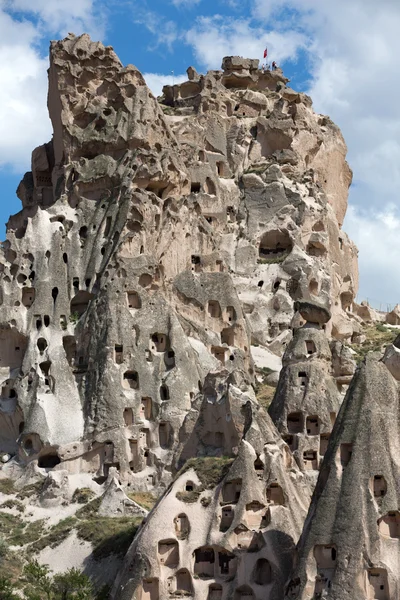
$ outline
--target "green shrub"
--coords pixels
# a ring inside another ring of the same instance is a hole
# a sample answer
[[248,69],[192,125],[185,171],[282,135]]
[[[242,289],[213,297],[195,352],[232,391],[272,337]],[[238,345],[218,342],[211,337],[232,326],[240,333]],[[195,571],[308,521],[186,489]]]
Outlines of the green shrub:
[[128,494],[128,497],[147,510],[150,511],[154,506],[157,501],[157,499],[152,493],[148,492],[133,492]]
[[0,492],[7,495],[15,493],[14,483],[12,479],[7,478],[3,478],[5,479],[0,479]]
[[142,520],[141,518],[123,517],[105,517],[97,516],[85,521],[77,522],[77,533],[78,537],[93,544],[93,556],[95,560],[100,560],[105,557],[114,554],[122,556],[126,554]]
[[197,502],[198,498],[200,497],[201,491],[202,490],[195,490],[191,491],[179,491],[175,494],[177,499],[186,503],[192,503]]
[[70,322],[75,324],[79,321],[80,317],[79,313],[78,312],[74,312],[70,314],[69,319]]
[[0,508],[4,508],[15,509],[19,512],[21,513],[25,511],[25,507],[23,503],[18,500],[14,499],[9,499],[0,505]]
[[40,481],[35,483],[27,485],[18,492],[16,497],[21,500],[35,496],[39,495],[40,492],[43,486],[43,481]]
[[90,501],[94,498],[95,494],[90,488],[77,488],[74,492],[73,496],[72,497],[72,502],[81,504],[85,504]]
[[30,549],[36,552],[39,552],[47,547],[54,548],[61,544],[69,535],[76,525],[77,521],[75,517],[72,516],[62,520],[51,528],[40,537],[31,543]]

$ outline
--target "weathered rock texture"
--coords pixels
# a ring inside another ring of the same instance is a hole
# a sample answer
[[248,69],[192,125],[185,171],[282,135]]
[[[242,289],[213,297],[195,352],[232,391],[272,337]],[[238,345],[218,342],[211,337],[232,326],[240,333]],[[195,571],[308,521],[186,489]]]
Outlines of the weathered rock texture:
[[[71,34],[65,40],[51,43],[48,105],[54,131],[53,139],[32,153],[32,172],[25,175],[17,191],[24,208],[9,220],[1,253],[0,292],[0,373],[2,380],[0,407],[0,450],[14,456],[3,468],[4,473],[25,482],[51,471],[41,503],[51,506],[69,501],[68,476],[85,473],[104,486],[101,515],[147,514],[124,494],[129,488],[163,494],[130,550],[113,592],[116,599],[159,600],[181,595],[207,600],[280,600],[293,567],[295,552],[323,454],[328,464],[338,437],[325,447],[355,365],[342,342],[359,336],[362,318],[350,312],[357,289],[357,250],[341,229],[352,174],[345,160],[346,147],[338,128],[326,117],[313,112],[310,98],[289,88],[281,71],[261,73],[257,60],[225,57],[221,70],[199,75],[189,67],[187,83],[167,88],[157,102],[134,65],[123,67],[111,48]],[[259,361],[283,358],[283,369],[269,416],[257,401],[252,388],[256,375],[250,347]],[[300,554],[298,588],[309,590],[308,556]],[[395,350],[380,367],[387,374],[399,371]]]
[[[345,353],[344,347],[339,342],[333,342],[333,355],[324,331],[312,326],[306,326],[296,330],[293,338],[287,348],[283,358],[283,367],[274,399],[269,409],[270,416],[292,451],[300,468],[314,479],[328,445],[329,438],[341,404],[342,396],[339,389],[349,384],[354,372],[355,364],[350,355]],[[338,348],[341,353],[337,355]]]
[[399,444],[398,417],[399,395],[398,382],[385,365],[386,358],[379,362],[372,353],[358,371],[351,385],[335,425],[298,549],[298,565],[294,572],[285,597],[297,599],[326,598],[330,600],[391,600],[399,597],[398,541],[399,537],[399,467],[397,459],[397,449]]
[[[104,481],[111,465],[118,468],[122,481],[142,489],[169,484],[174,464],[198,452],[198,440],[189,425],[198,408],[197,396],[208,373],[214,370],[242,371],[249,383],[254,375],[250,350],[252,341],[279,354],[291,340],[295,299],[314,301],[333,319],[324,327],[338,338],[350,338],[357,323],[348,312],[357,286],[356,250],[341,229],[351,175],[345,160],[345,145],[338,129],[327,118],[314,114],[309,97],[289,89],[281,72],[261,74],[256,62],[235,57],[224,59],[223,70],[199,76],[191,69],[189,82],[165,90],[164,105],[157,103],[135,66],[123,67],[111,47],[92,42],[88,36],[68,36],[64,41],[51,43],[48,105],[54,131],[53,140],[33,151],[31,173],[27,173],[17,190],[24,209],[9,220],[3,250],[1,284],[2,451],[16,453],[22,465],[37,459],[41,468],[61,467],[71,473],[85,471]],[[210,431],[201,441],[203,455],[235,455],[242,435],[234,424],[231,431]]]
[[228,381],[221,380],[217,388],[225,387],[223,395],[215,399],[206,398],[208,404],[198,419],[216,418],[216,412],[224,413],[227,417],[241,409],[244,414],[245,427],[237,456],[232,465],[225,463],[220,482],[206,481],[212,467],[206,462],[214,459],[193,460],[175,481],[155,508],[127,555],[120,577],[115,586],[114,597],[123,599],[162,598],[185,596],[200,598],[263,598],[267,593],[270,600],[282,599],[284,587],[292,567],[296,542],[300,534],[310,498],[310,489],[304,477],[296,466],[290,451],[273,426],[269,418],[256,402],[251,388],[242,392],[228,375]]

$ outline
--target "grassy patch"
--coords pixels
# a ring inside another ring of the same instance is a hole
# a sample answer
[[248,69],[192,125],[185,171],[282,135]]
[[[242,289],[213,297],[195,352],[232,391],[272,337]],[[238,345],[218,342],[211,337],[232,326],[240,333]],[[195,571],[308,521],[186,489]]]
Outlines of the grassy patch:
[[13,480],[9,479],[10,478],[6,478],[4,479],[0,479],[0,492],[7,495],[15,493],[14,483]]
[[272,256],[268,258],[259,258],[257,261],[258,264],[277,264],[281,263],[289,256],[290,252],[288,250],[287,252],[283,252],[282,254]]
[[260,405],[266,410],[268,409],[273,399],[276,389],[276,388],[272,386],[265,383],[263,383],[259,385],[258,384],[256,392],[256,397]]
[[8,549],[6,556],[0,558],[0,578],[6,578],[10,580],[14,584],[14,588],[19,587],[21,583],[21,579],[23,568],[23,562],[20,553],[13,552]]
[[9,499],[0,505],[0,508],[4,508],[15,509],[19,512],[22,513],[25,511],[25,507],[23,503],[18,500],[14,499]]
[[366,340],[360,344],[350,344],[350,346],[356,353],[354,358],[358,364],[362,362],[368,352],[374,352],[378,351],[382,352],[387,345],[392,343],[400,332],[396,329],[393,329],[382,324],[376,324],[378,325],[365,327],[362,333],[366,336]]
[[228,471],[234,459],[226,457],[201,457],[189,459],[179,472],[177,476],[181,475],[190,469],[194,469],[203,486],[203,489],[212,489],[222,480]]
[[77,488],[74,492],[73,496],[72,497],[72,502],[81,504],[85,504],[90,501],[94,498],[95,494],[90,488]]
[[32,522],[25,522],[20,516],[2,512],[0,512],[0,534],[6,541],[8,545],[15,546],[22,546],[36,541],[42,534],[44,530],[45,524],[45,520],[39,520]]
[[79,538],[92,543],[93,547],[93,556],[97,561],[112,554],[120,555],[124,555],[127,551],[133,539],[142,520],[141,518],[121,517],[114,518],[97,516],[77,524],[77,533]]
[[197,502],[198,498],[199,498],[202,490],[194,490],[190,491],[179,491],[175,494],[177,499],[186,503],[192,503]]
[[216,487],[220,481],[224,478],[233,462],[234,459],[226,457],[201,457],[189,459],[176,476],[178,477],[186,472],[190,469],[194,469],[202,485],[191,491],[178,491],[175,498],[187,503],[192,503],[197,501],[202,491]]
[[15,530],[11,536],[7,538],[8,543],[13,546],[21,546],[35,542],[42,535],[45,530],[45,520],[37,520],[33,522],[25,523],[23,527],[19,527]]
[[43,482],[42,481],[32,484],[28,485],[21,489],[17,494],[17,498],[21,500],[35,496],[39,495],[40,492],[43,486]]
[[149,492],[133,492],[128,494],[128,497],[144,508],[149,511],[153,508],[157,500],[158,499]]
[[93,500],[83,507],[78,510],[75,515],[78,519],[83,520],[91,518],[97,516],[98,510],[100,506],[101,502],[101,496]]
[[66,539],[74,528],[77,522],[76,517],[68,517],[50,528],[47,533],[46,533],[34,541],[33,542],[30,547],[34,552],[39,552],[47,547],[55,548]]

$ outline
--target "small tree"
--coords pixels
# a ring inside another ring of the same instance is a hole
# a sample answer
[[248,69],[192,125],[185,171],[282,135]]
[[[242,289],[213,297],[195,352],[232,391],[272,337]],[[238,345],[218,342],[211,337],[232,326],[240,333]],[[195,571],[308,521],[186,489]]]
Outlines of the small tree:
[[0,600],[20,600],[20,597],[18,595],[14,594],[13,590],[14,586],[10,580],[4,577],[0,577]]
[[40,600],[45,597],[48,600],[52,600],[52,581],[48,565],[40,565],[37,560],[34,560],[25,565],[23,572],[24,579],[28,585],[24,591],[25,596],[30,600]]
[[55,575],[53,580],[54,600],[93,600],[94,597],[92,584],[89,578],[79,570],[75,568],[71,568],[65,573]]

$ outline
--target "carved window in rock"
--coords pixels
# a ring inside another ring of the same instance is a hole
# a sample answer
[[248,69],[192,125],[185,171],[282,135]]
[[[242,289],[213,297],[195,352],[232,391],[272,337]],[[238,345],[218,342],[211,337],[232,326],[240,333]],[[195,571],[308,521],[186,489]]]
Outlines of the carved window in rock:
[[352,443],[342,443],[340,446],[340,460],[342,467],[346,467],[349,463],[351,459],[352,455],[353,447]]
[[259,249],[259,254],[260,258],[267,258],[271,259],[276,258],[280,258],[290,253],[293,247],[293,243],[287,231],[274,230],[264,234],[260,242]]
[[372,483],[373,493],[375,498],[381,498],[385,496],[387,492],[387,484],[385,478],[381,475],[375,475],[373,478]]
[[222,489],[222,502],[230,504],[233,503],[237,503],[240,497],[242,485],[242,479],[234,479],[236,480],[229,481],[225,483]]
[[335,545],[316,545],[314,548],[314,556],[317,568],[317,573],[314,592],[317,597],[330,588],[336,567],[337,551]]
[[176,362],[175,361],[175,354],[174,350],[168,350],[164,355],[164,362],[167,369],[168,370],[169,370],[175,367]]
[[171,428],[170,423],[166,422],[160,422],[159,425],[159,444],[162,449],[167,449],[170,445],[170,440],[172,432]]
[[226,328],[221,331],[221,342],[222,344],[226,344],[229,346],[234,346],[235,342],[235,335],[233,326],[232,327]]
[[228,552],[224,552],[220,551],[218,554],[218,571],[220,576],[230,576],[236,573],[237,560],[234,554]]
[[176,573],[176,594],[181,596],[182,595],[186,596],[191,595],[193,591],[191,575],[187,569],[182,569]]
[[179,563],[179,545],[177,541],[169,539],[170,540],[165,540],[159,541],[158,546],[158,559],[160,564],[167,567],[172,568],[178,567]]
[[222,347],[211,346],[211,351],[212,355],[224,365],[225,363],[225,353],[227,349]]
[[234,594],[233,599],[234,600],[255,600],[255,595],[253,591],[249,586],[245,585],[237,589]]
[[228,306],[226,309],[226,317],[229,322],[233,322],[235,321],[237,317],[236,312],[233,306]]
[[214,584],[210,584],[208,591],[207,600],[222,600],[223,589],[221,585],[216,583],[212,583]]
[[254,501],[246,504],[245,517],[245,522],[248,528],[253,531],[259,529],[263,518],[265,513],[265,505],[257,501]]
[[267,500],[269,504],[278,505],[284,505],[285,503],[284,495],[282,487],[277,483],[271,483],[267,488]]
[[174,518],[174,523],[175,531],[177,538],[182,540],[188,538],[190,531],[190,523],[188,518],[186,514],[182,513]]
[[116,364],[122,364],[123,362],[123,346],[121,345],[115,345],[114,352],[114,359]]
[[147,420],[151,419],[152,409],[152,399],[148,397],[144,397],[141,399],[140,410],[140,417]]
[[159,580],[155,578],[149,578],[143,580],[141,585],[139,588],[139,595],[138,600],[159,600]]
[[48,343],[46,339],[44,338],[39,338],[37,341],[37,346],[41,354],[44,352],[48,345]]
[[128,308],[131,309],[140,309],[141,307],[141,300],[139,294],[135,291],[129,291],[126,293],[127,297]]
[[310,415],[312,416],[307,416],[306,423],[306,427],[307,435],[313,436],[318,435],[319,435],[320,431],[320,424],[319,417],[316,415]]
[[72,299],[70,304],[70,308],[71,314],[76,314],[80,317],[85,313],[91,300],[94,298],[94,295],[86,291],[79,291]]
[[200,193],[201,189],[201,184],[198,182],[192,182],[191,185],[191,193],[196,194]]
[[151,349],[153,352],[162,353],[166,351],[168,349],[169,345],[169,339],[167,335],[162,333],[154,333],[151,337]]
[[264,464],[258,455],[255,461],[254,462],[254,468],[256,472],[258,479],[262,480],[263,479],[264,471]]
[[162,384],[160,388],[160,397],[162,401],[166,401],[170,399],[170,395],[168,386],[166,384]]
[[318,455],[317,451],[313,450],[307,450],[303,452],[303,457],[304,469],[307,470],[318,470]]
[[303,433],[304,429],[304,418],[302,412],[296,412],[292,413],[289,413],[287,417],[287,426],[288,432],[292,434]]
[[134,416],[133,409],[131,408],[125,408],[123,413],[123,417],[125,426],[130,426],[134,424]]
[[258,585],[268,585],[273,582],[272,574],[272,570],[270,562],[264,558],[258,559],[253,572],[253,581]]
[[202,547],[195,550],[194,553],[195,560],[194,563],[194,573],[200,577],[206,578],[210,577],[214,577],[215,567],[215,553],[213,547]]
[[316,347],[314,341],[310,340],[308,340],[305,342],[306,346],[306,354],[310,356],[316,353]]
[[389,591],[388,581],[388,577],[386,569],[378,568],[372,568],[368,569],[367,576],[367,600],[390,600]]
[[320,439],[319,453],[321,457],[325,456],[325,454],[327,450],[329,444],[330,434],[321,434]]
[[218,301],[212,300],[211,299],[208,303],[208,312],[211,318],[220,318],[221,316],[221,307]]
[[138,389],[139,387],[139,376],[137,372],[135,371],[129,370],[124,373],[123,378],[123,387],[126,389]]
[[39,457],[38,462],[38,466],[39,468],[43,468],[51,470],[52,469],[56,466],[61,463],[61,460],[59,456],[56,452],[52,452],[46,454]]
[[300,385],[300,386],[304,387],[307,385],[308,377],[306,372],[304,371],[299,371],[298,374],[298,382]]
[[233,521],[234,517],[234,508],[230,506],[224,506],[221,512],[220,531],[224,532],[228,530],[230,527]]
[[400,511],[390,511],[385,515],[378,520],[378,525],[379,533],[385,537],[396,538],[396,539],[400,538]]
[[35,288],[28,287],[24,287],[23,289],[22,287],[22,303],[26,308],[30,308],[34,302],[35,298]]

